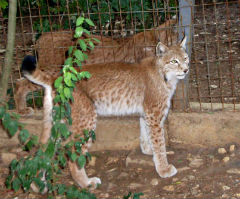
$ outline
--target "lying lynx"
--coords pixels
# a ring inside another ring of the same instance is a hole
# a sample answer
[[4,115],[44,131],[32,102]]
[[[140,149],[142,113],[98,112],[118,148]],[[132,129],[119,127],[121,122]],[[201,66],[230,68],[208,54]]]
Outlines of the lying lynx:
[[[170,105],[170,101],[172,97],[179,79],[183,79],[189,71],[188,65],[189,59],[185,50],[186,44],[186,38],[179,44],[169,47],[159,42],[156,48],[156,56],[143,59],[140,63],[136,64],[122,63],[107,63],[84,66],[82,70],[91,72],[92,77],[87,80],[83,80],[78,83],[73,93],[74,101],[71,106],[72,110],[72,118],[73,120],[71,130],[73,133],[72,140],[75,134],[82,134],[84,129],[91,130],[96,130],[97,115],[109,116],[113,115],[118,116],[133,114],[140,114],[140,143],[141,149],[144,154],[153,154],[153,159],[157,173],[164,178],[174,176],[177,172],[176,168],[167,161],[164,133],[164,122],[167,116]],[[53,94],[52,90],[54,80],[58,77],[54,73],[42,71],[36,67],[33,57],[27,56],[24,60],[22,66],[22,70],[26,78],[33,82],[42,86],[45,88],[44,108],[44,130],[41,140],[45,144],[50,137],[52,104]],[[84,168],[79,169],[76,163],[68,161],[68,163],[72,177],[80,187],[86,187],[90,185],[94,187],[102,181],[98,177],[88,178]],[[85,152],[91,143],[87,144]]]
[[[176,43],[177,39],[176,33],[171,29],[170,30],[171,25],[175,25],[177,20],[173,19],[167,21],[155,29],[139,33],[129,38],[116,39],[112,40],[112,38],[99,36],[98,34],[93,36],[102,42],[96,44],[96,48],[92,51],[88,53],[88,59],[84,64],[106,63],[123,61],[132,63],[138,61],[144,57],[149,56],[153,56],[155,53],[155,46],[158,41],[168,44]],[[58,32],[49,33],[45,33],[38,39],[36,44],[36,48],[38,52],[38,64],[39,68],[47,70],[54,67],[57,71],[62,64],[63,64],[65,59],[65,53],[69,46],[74,45],[71,32],[58,31]],[[29,81],[25,79],[21,79],[16,82],[16,88],[15,97],[17,109],[19,113],[24,114],[30,114],[34,111],[31,108],[26,106],[26,97],[29,92],[36,90],[41,88],[37,85],[33,84]]]

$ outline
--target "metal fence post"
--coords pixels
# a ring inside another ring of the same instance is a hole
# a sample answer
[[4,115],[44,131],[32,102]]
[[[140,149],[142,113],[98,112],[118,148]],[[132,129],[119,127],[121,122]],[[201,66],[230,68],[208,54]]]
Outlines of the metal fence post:
[[[178,35],[180,40],[183,38],[184,34],[187,36],[187,52],[189,56],[190,60],[191,60],[192,41],[193,29],[194,5],[195,1],[195,0],[179,0],[179,35]],[[175,98],[178,98],[175,101],[173,105],[174,109],[180,110],[184,110],[189,107],[188,95],[189,75],[184,79],[184,80],[180,82],[176,92]]]

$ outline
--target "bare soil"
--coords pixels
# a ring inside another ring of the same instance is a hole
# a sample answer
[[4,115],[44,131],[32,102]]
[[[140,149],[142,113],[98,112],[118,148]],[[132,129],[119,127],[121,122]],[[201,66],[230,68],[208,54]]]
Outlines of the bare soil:
[[[97,198],[122,198],[130,192],[135,193],[142,193],[145,195],[140,198],[240,198],[240,149],[238,145],[234,152],[229,152],[229,145],[225,147],[227,154],[219,154],[217,148],[211,149],[187,149],[175,150],[172,148],[168,151],[174,151],[174,154],[168,156],[169,162],[175,165],[178,169],[178,173],[174,177],[163,179],[158,176],[152,163],[152,157],[141,154],[140,150],[132,151],[105,151],[92,153],[93,160],[87,167],[88,176],[96,176],[101,178],[103,184],[93,191]],[[46,198],[47,195],[36,194],[32,192],[24,194],[21,190],[16,193],[5,188],[4,181],[8,172],[8,168],[2,164],[0,166],[1,171],[0,178],[0,190],[1,198]],[[69,185],[74,183],[66,167],[59,177],[59,182]],[[226,163],[222,160],[227,157],[231,158]],[[18,152],[18,156],[27,155],[23,152]]]

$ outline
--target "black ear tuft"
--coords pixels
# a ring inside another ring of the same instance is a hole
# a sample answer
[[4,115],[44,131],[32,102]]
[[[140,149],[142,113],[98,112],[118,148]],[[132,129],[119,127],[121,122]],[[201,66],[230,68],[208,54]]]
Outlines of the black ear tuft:
[[25,56],[22,63],[21,70],[23,73],[31,73],[35,71],[36,67],[36,57],[30,55],[26,55],[28,56]]

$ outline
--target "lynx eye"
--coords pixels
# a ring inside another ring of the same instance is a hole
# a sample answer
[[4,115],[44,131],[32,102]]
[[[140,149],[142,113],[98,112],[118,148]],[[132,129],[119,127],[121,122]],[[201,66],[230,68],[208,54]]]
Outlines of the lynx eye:
[[177,60],[173,60],[169,62],[172,64],[177,64],[179,62]]
[[188,59],[188,57],[185,57],[184,60],[187,61]]

